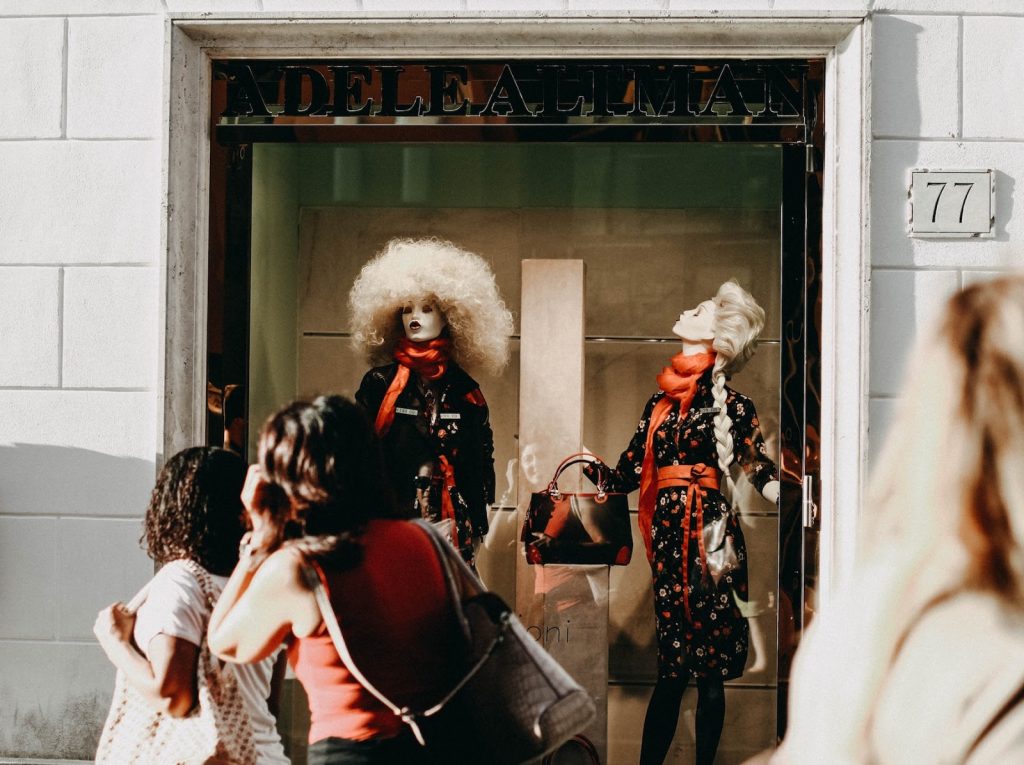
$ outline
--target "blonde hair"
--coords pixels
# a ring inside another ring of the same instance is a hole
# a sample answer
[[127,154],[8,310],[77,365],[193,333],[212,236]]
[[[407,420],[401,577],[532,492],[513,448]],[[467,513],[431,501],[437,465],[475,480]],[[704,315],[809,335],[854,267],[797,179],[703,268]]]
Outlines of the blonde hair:
[[765,313],[755,299],[733,279],[721,284],[713,300],[716,306],[713,347],[716,357],[712,375],[712,395],[718,411],[715,417],[714,426],[719,467],[724,478],[723,495],[731,501],[735,487],[730,468],[735,460],[732,427],[733,423],[727,409],[726,378],[742,369],[755,352],[757,339],[764,325]]
[[[849,761],[863,752],[872,724],[873,709],[906,635],[932,604],[959,592],[974,590],[993,594],[1009,605],[1021,608],[1024,576],[1024,350],[1024,276],[1009,276],[969,287],[950,299],[936,330],[922,334],[910,360],[891,429],[876,462],[861,519],[857,566],[840,592],[816,620],[798,655],[791,687],[791,728],[786,742],[796,761]],[[832,710],[826,694],[843,698],[842,714],[829,716],[829,734],[824,737],[816,709]],[[819,683],[824,662],[831,669],[829,690]]]
[[1024,573],[1024,377],[1024,276],[1011,276],[971,286],[951,298],[938,329],[920,344],[903,390],[897,414],[874,475],[865,520],[863,543],[876,544],[896,536],[918,544],[926,555],[939,548],[957,547],[964,556],[954,584],[992,591],[1010,600],[1021,602]]
[[404,332],[400,316],[403,307],[418,300],[432,301],[445,317],[452,344],[452,357],[460,365],[469,369],[482,368],[494,374],[500,373],[508,361],[510,336],[513,331],[513,320],[500,295],[490,266],[480,257],[449,242],[435,238],[418,239],[393,239],[372,259],[364,265],[351,290],[348,297],[354,345],[370,364],[382,364],[391,361],[393,349]]

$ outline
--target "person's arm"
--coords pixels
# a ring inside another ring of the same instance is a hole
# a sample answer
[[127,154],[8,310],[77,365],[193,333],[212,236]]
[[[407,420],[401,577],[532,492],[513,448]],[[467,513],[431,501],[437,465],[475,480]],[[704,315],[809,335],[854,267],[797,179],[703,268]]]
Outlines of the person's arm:
[[211,651],[222,659],[237,663],[251,663],[265,659],[279,647],[291,631],[302,637],[311,633],[319,623],[319,613],[311,591],[306,587],[301,575],[301,554],[292,547],[275,551],[260,565],[252,555],[243,556],[224,589],[210,618],[208,640]]
[[154,636],[147,647],[150,659],[141,654],[130,641],[136,617],[126,609],[123,603],[115,603],[99,612],[94,627],[94,633],[108,658],[151,707],[174,717],[185,717],[197,702],[196,676],[198,659],[198,646],[184,639],[161,634]]

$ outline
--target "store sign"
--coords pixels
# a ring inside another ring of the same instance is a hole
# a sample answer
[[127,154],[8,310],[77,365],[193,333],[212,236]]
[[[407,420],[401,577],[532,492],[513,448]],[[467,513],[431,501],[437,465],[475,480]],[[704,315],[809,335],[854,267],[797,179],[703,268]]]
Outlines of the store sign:
[[343,62],[290,63],[222,61],[215,64],[215,74],[228,81],[228,99],[221,118],[369,118],[466,117],[544,119],[574,117],[613,117],[684,118],[713,121],[725,118],[786,118],[804,120],[804,74],[798,67],[746,62],[718,63],[645,63],[628,64],[521,62],[506,63],[478,62],[463,64],[422,63],[378,64]]
[[943,170],[915,169],[910,172],[909,192],[910,202],[910,235],[921,237],[992,237],[994,233],[994,182],[992,170]]

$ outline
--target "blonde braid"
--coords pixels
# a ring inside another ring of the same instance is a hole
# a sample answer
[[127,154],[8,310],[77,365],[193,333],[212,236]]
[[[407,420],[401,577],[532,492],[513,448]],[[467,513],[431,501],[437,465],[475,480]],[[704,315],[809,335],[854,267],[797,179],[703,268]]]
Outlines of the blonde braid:
[[722,474],[722,482],[721,491],[727,502],[731,504],[734,491],[734,482],[731,475],[731,467],[735,461],[732,431],[733,422],[728,412],[727,403],[726,379],[724,368],[728,361],[720,354],[716,359],[712,375],[712,394],[715,405],[718,410],[714,420],[714,431],[718,456],[718,464]]

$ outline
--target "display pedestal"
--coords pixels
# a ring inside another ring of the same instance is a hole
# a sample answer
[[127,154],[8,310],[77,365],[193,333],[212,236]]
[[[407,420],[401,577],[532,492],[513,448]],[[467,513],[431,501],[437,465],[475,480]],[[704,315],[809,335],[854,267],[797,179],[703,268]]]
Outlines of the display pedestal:
[[[582,260],[524,260],[522,274],[519,440],[518,522],[521,529],[532,492],[544,489],[561,459],[581,450],[583,421],[585,268]],[[524,625],[592,696],[598,711],[594,721],[582,734],[592,741],[603,763],[607,761],[608,608],[609,572],[608,566],[528,566],[521,543],[516,558],[516,610]],[[559,481],[563,490],[578,490],[576,476],[568,474]]]

